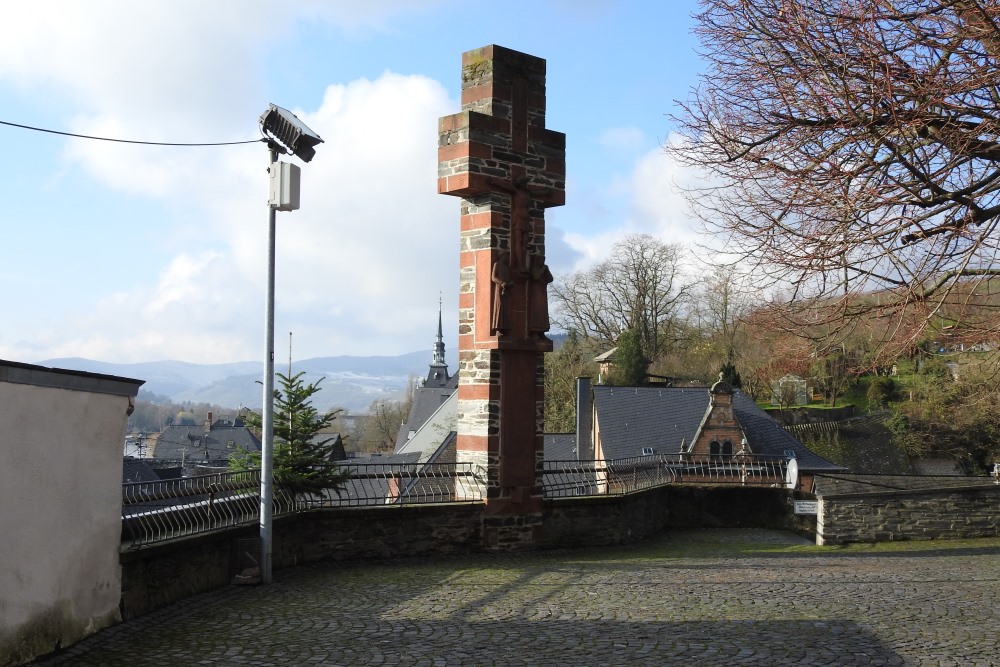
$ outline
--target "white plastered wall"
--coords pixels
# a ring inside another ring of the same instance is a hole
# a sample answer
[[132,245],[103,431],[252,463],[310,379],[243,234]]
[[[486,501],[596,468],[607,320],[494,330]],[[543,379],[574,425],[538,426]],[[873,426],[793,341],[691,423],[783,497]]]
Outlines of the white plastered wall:
[[91,633],[120,620],[118,607],[121,593],[119,554],[121,523],[121,471],[124,434],[130,400],[128,396],[0,381],[0,566],[0,665],[7,665],[66,646]]

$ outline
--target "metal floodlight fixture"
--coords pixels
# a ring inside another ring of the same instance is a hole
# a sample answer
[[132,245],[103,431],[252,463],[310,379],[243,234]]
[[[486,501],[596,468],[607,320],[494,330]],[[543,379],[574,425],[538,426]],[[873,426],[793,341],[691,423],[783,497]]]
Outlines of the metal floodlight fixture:
[[283,151],[296,156],[308,163],[315,154],[315,146],[324,141],[291,112],[271,103],[268,108],[260,117],[260,125],[262,134],[267,138],[280,145]]

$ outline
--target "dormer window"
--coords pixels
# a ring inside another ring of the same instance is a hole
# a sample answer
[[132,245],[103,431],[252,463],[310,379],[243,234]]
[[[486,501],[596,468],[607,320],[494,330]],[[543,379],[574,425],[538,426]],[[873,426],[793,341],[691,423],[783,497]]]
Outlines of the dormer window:
[[642,450],[642,455],[645,456],[650,456],[654,454],[654,451],[652,447],[643,447]]

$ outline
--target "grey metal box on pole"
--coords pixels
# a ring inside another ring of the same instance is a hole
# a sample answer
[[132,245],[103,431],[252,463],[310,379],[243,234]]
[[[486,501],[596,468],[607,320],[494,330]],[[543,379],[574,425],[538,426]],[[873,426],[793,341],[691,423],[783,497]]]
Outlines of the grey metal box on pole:
[[270,175],[269,206],[277,211],[292,211],[300,208],[300,185],[301,169],[295,164],[276,161],[270,165]]

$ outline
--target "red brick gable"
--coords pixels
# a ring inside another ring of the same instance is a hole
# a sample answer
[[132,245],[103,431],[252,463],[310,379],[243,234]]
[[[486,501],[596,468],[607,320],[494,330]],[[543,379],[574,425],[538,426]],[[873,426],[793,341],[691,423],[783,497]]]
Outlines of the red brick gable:
[[705,456],[716,455],[729,456],[737,453],[742,449],[747,453],[751,453],[749,445],[733,409],[733,388],[727,383],[721,381],[714,384],[709,391],[709,405],[696,435],[688,451],[695,456]]

